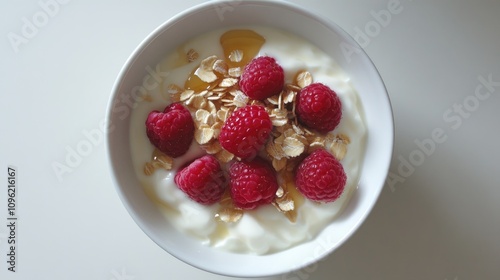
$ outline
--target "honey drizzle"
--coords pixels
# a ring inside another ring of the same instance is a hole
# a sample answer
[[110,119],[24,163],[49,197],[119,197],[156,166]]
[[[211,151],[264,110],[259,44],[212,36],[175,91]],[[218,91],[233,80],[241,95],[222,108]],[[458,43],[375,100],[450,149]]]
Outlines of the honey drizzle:
[[[260,49],[265,42],[265,38],[254,31],[245,29],[238,29],[234,30],[230,30],[221,35],[220,39],[220,43],[223,49],[224,59],[227,64],[230,68],[240,67],[242,68],[253,58],[259,53]],[[219,77],[215,82],[207,83],[202,80],[199,75],[200,67],[198,66],[191,71],[185,83],[184,88],[196,91],[210,90],[217,85],[223,77],[220,73],[214,72]],[[234,58],[239,55],[238,59]]]
[[[259,34],[252,30],[244,29],[238,29],[225,32],[220,38],[220,43],[224,51],[224,56],[230,68],[231,67],[244,67],[252,59],[259,53],[260,49],[265,42],[265,38]],[[242,56],[241,60],[237,61],[233,61],[230,57],[238,51],[241,51]]]

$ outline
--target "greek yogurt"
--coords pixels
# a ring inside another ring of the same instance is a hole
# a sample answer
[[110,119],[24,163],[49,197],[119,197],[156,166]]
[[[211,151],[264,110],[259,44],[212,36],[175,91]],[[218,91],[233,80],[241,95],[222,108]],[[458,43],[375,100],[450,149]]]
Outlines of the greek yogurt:
[[174,160],[173,170],[158,169],[152,175],[146,176],[143,170],[145,163],[150,161],[154,148],[150,143],[145,133],[145,120],[151,110],[162,110],[169,102],[167,88],[169,84],[184,85],[187,77],[199,63],[199,59],[190,63],[181,63],[180,56],[191,49],[197,50],[201,59],[215,54],[222,58],[224,54],[219,41],[220,36],[229,29],[221,29],[202,35],[182,44],[177,51],[167,55],[157,66],[163,71],[169,73],[159,86],[149,90],[147,100],[137,102],[131,114],[130,134],[131,152],[137,177],[145,191],[165,216],[167,222],[182,232],[186,233],[208,246],[235,253],[254,254],[268,254],[286,249],[314,238],[321,230],[334,221],[336,216],[340,213],[357,187],[363,159],[366,134],[362,108],[355,90],[351,85],[349,77],[338,66],[334,60],[317,47],[303,39],[284,31],[258,26],[244,26],[263,36],[265,41],[258,54],[274,57],[285,71],[285,83],[291,82],[298,71],[305,70],[310,72],[315,82],[321,82],[336,91],[342,102],[343,110],[342,120],[334,132],[347,135],[350,139],[346,156],[341,161],[347,176],[347,181],[343,194],[335,202],[324,204],[315,203],[306,199],[297,211],[297,219],[294,224],[272,205],[262,206],[254,210],[246,211],[239,221],[232,223],[217,222],[214,217],[220,205],[204,206],[191,200],[174,184],[174,176],[179,167],[203,155],[204,151],[194,142],[186,154]]

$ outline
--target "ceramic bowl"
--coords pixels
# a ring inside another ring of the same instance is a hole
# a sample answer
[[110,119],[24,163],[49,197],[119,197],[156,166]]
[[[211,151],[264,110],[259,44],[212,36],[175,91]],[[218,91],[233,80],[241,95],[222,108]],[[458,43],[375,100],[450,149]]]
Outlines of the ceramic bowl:
[[[123,67],[116,81],[109,103],[107,114],[108,129],[106,143],[111,172],[118,193],[124,205],[139,227],[155,242],[166,251],[177,258],[197,268],[222,275],[241,277],[257,277],[281,274],[286,275],[320,260],[331,253],[347,240],[361,225],[372,209],[384,185],[392,154],[394,134],[392,112],[387,92],[382,80],[373,63],[362,49],[349,35],[333,22],[303,8],[286,2],[278,1],[251,1],[217,1],[205,3],[191,8],[170,19],[153,31],[136,49]],[[134,171],[130,151],[129,131],[130,127],[130,115],[133,105],[123,100],[133,100],[134,88],[142,84],[148,66],[156,65],[168,50],[175,50],[179,43],[212,30],[225,27],[256,24],[281,29],[305,38],[333,57],[351,78],[352,85],[358,92],[364,111],[368,135],[360,180],[357,189],[346,207],[334,223],[325,227],[313,240],[280,252],[266,255],[238,254],[225,252],[203,245],[197,240],[181,233],[172,227],[140,187]]]

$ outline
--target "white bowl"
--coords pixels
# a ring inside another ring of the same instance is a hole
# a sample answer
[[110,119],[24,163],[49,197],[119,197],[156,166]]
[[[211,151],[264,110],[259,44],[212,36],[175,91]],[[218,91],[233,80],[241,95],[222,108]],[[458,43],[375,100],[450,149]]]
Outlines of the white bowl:
[[[351,37],[334,23],[295,5],[279,1],[251,1],[221,1],[209,2],[189,9],[169,20],[152,32],[131,55],[118,76],[109,104],[107,113],[108,129],[106,142],[112,175],[120,197],[131,216],[144,232],[163,249],[179,259],[195,267],[218,274],[239,277],[258,277],[282,274],[303,268],[325,257],[346,241],[363,222],[373,207],[383,187],[391,159],[393,146],[393,123],[391,106],[384,84],[375,67],[368,57]],[[175,50],[179,43],[209,31],[223,27],[256,24],[282,29],[303,37],[314,44],[333,57],[351,78],[352,84],[358,92],[364,110],[368,135],[365,154],[359,186],[347,206],[336,220],[334,225],[329,225],[313,240],[281,252],[265,255],[252,255],[223,252],[203,245],[197,240],[181,233],[172,227],[140,187],[134,171],[130,151],[129,133],[131,105],[123,101],[133,99],[134,87],[142,84],[142,80],[147,74],[147,67],[156,65],[168,50]]]

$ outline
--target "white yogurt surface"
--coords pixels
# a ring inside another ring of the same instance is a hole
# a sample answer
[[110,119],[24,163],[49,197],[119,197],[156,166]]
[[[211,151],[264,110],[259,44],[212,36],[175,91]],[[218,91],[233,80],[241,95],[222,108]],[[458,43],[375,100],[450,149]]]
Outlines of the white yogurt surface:
[[174,170],[157,170],[149,177],[143,173],[144,164],[150,160],[154,147],[150,144],[145,131],[145,120],[151,110],[163,110],[170,101],[166,97],[166,87],[172,83],[182,87],[188,75],[200,62],[204,58],[214,54],[223,59],[223,51],[219,41],[220,37],[227,29],[214,31],[191,40],[183,45],[184,53],[193,48],[200,54],[199,59],[186,65],[172,69],[177,54],[169,54],[159,65],[160,69],[170,73],[159,86],[149,91],[154,102],[141,101],[137,103],[132,113],[130,130],[131,150],[137,176],[143,187],[165,216],[168,222],[180,231],[191,235],[202,243],[227,251],[248,254],[266,254],[286,249],[314,238],[327,225],[335,222],[335,217],[340,212],[356,189],[360,175],[366,137],[366,130],[363,118],[362,107],[358,99],[356,91],[351,87],[349,79],[332,59],[318,48],[306,41],[293,35],[274,29],[251,26],[246,28],[254,30],[265,38],[266,42],[261,49],[259,55],[273,56],[285,71],[285,82],[292,82],[294,75],[300,70],[307,70],[312,74],[314,81],[324,83],[337,92],[343,104],[343,118],[334,132],[346,134],[351,139],[346,156],[341,162],[346,172],[347,181],[344,193],[334,203],[322,204],[313,203],[307,200],[298,210],[297,222],[292,223],[272,205],[262,206],[255,210],[245,212],[241,220],[235,223],[218,223],[214,218],[219,205],[203,206],[189,199],[175,184],[173,178],[178,167],[204,154],[194,141],[187,154],[174,160]]

